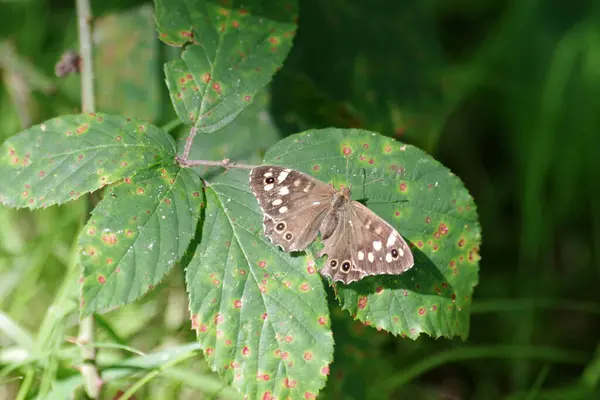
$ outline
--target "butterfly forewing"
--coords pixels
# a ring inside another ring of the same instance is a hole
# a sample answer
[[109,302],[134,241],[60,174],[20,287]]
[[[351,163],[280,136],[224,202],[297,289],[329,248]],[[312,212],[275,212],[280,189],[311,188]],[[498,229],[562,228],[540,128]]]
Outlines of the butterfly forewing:
[[414,258],[408,245],[399,233],[388,223],[369,209],[357,201],[353,201],[351,205],[354,218],[359,222],[353,224],[354,250],[353,259],[357,260],[357,265],[359,269],[367,271],[368,275],[389,274],[400,274],[411,268],[414,264]]
[[250,186],[263,212],[264,234],[275,244],[281,246],[284,251],[304,250],[316,238],[321,222],[325,217],[335,190],[327,184],[301,172],[277,166],[262,166],[253,169],[250,174]]

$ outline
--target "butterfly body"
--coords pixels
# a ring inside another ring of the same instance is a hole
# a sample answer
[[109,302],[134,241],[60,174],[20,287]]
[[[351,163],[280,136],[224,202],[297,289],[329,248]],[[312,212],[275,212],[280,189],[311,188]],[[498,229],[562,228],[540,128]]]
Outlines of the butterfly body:
[[385,221],[359,202],[351,200],[349,188],[344,187],[338,192],[334,187],[311,176],[297,171],[278,166],[267,165],[254,168],[250,174],[250,186],[263,212],[264,234],[274,243],[287,252],[304,250],[314,241],[319,233],[325,246],[317,256],[328,255],[328,260],[320,272],[335,281],[350,283],[369,275],[390,274],[400,274],[413,266],[414,262],[413,256],[407,244],[394,228]]

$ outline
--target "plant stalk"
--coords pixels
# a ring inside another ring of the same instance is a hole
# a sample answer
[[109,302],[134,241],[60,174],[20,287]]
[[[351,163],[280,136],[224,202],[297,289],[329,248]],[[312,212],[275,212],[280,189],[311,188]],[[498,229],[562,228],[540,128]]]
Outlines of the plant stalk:
[[[93,68],[92,37],[91,29],[92,19],[90,0],[76,0],[76,5],[78,24],[78,28],[81,75],[81,102],[82,112],[87,113],[91,113],[95,112],[94,74]],[[82,320],[79,327],[77,342],[81,347],[81,353],[83,361],[79,371],[83,377],[85,390],[88,396],[93,399],[99,398],[102,382],[99,372],[96,365],[96,351],[95,347],[86,345],[94,342],[95,326],[94,316],[90,316]],[[92,200],[88,195],[88,209],[91,208]]]

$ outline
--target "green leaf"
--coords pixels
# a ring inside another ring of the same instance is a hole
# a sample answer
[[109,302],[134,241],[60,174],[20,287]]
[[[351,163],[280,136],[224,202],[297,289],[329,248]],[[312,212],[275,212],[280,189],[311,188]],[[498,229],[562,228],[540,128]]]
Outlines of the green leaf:
[[160,39],[169,44],[180,46],[187,44],[181,59],[165,64],[166,79],[172,102],[179,117],[185,124],[194,124],[201,132],[208,133],[216,131],[233,120],[253,99],[259,90],[270,81],[275,72],[282,64],[291,46],[296,28],[297,5],[295,0],[276,1],[262,0],[248,0],[241,4],[233,2],[217,2],[205,0],[192,1],[182,0],[156,0],[156,17]]
[[371,210],[394,226],[410,244],[415,258],[415,267],[401,275],[368,277],[349,285],[335,284],[336,292],[341,305],[355,317],[367,324],[415,339],[422,332],[437,337],[467,336],[469,325],[469,310],[473,288],[477,282],[481,234],[474,202],[460,180],[445,167],[421,150],[375,133],[362,130],[347,130],[330,128],[305,132],[288,137],[269,150],[265,157],[265,163],[284,165],[310,174],[323,181],[353,186],[353,199],[367,199],[366,204]]
[[164,161],[172,162],[175,155],[175,143],[170,136],[156,127],[141,121],[98,113],[63,116],[52,119],[24,131],[6,140],[0,148],[0,202],[10,207],[18,208],[27,207],[31,209],[64,203],[116,181],[136,171]]
[[111,189],[109,194],[95,208],[90,219],[82,231],[78,243],[80,259],[83,268],[82,311],[84,315],[95,311],[124,304],[130,303],[154,287],[183,255],[195,232],[199,208],[202,201],[201,181],[195,172],[175,166],[162,166],[150,168],[126,179]]
[[246,398],[313,398],[324,385],[332,359],[333,343],[324,287],[311,258],[294,256],[280,251],[272,246],[262,233],[262,217],[257,203],[248,186],[248,171],[230,171],[206,189],[207,206],[204,217],[201,243],[187,269],[187,280],[193,328],[197,331],[199,341],[212,369],[222,373]]
[[128,11],[104,16],[95,21],[94,28],[95,45],[94,52],[95,70],[97,86],[97,108],[103,112],[116,113],[142,119],[151,122],[157,119],[161,108],[160,96],[161,92],[158,61],[158,42],[155,37],[155,30],[152,6],[147,4]]

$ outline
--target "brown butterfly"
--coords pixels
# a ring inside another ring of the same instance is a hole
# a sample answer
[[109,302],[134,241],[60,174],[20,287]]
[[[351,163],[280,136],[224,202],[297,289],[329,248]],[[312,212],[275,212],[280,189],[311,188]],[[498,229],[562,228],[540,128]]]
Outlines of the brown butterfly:
[[271,241],[287,252],[303,250],[314,241],[319,231],[325,246],[316,257],[328,254],[328,261],[320,272],[335,281],[341,281],[347,284],[369,275],[392,274],[400,274],[411,268],[414,264],[413,256],[406,242],[393,227],[362,204],[351,200],[349,189],[343,188],[338,192],[333,186],[298,171],[278,166],[267,165],[254,168],[250,174],[250,186],[263,212],[264,233]]

